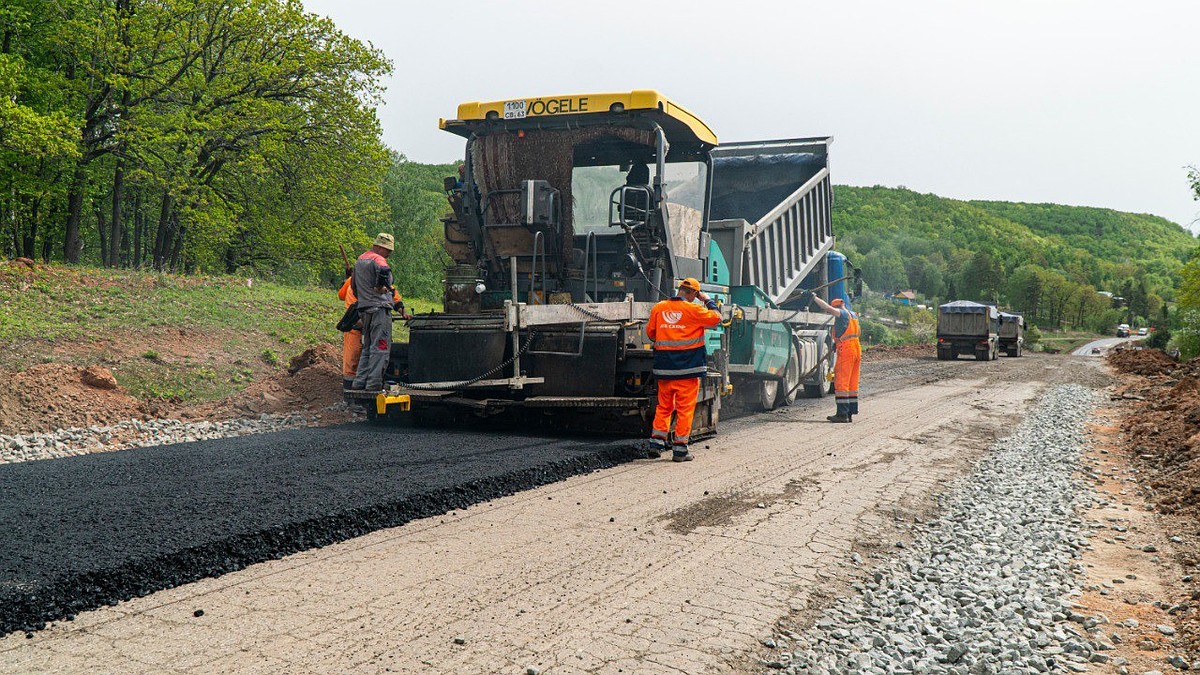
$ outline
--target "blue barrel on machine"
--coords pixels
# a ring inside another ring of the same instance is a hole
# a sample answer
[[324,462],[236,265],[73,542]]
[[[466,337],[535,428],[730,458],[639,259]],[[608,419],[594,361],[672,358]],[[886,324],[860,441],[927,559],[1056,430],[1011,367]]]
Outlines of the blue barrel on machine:
[[[827,253],[828,280],[841,279],[846,275],[846,256],[835,251],[831,251]],[[839,281],[829,286],[829,302],[836,298],[840,298],[845,302],[847,307],[851,305],[845,281]]]

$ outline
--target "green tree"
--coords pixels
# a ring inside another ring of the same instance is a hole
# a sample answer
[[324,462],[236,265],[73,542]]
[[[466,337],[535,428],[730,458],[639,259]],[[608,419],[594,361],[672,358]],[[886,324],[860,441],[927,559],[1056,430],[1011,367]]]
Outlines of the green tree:
[[896,249],[888,247],[872,251],[866,255],[863,264],[863,277],[868,286],[876,290],[886,292],[893,292],[906,289],[909,285],[903,259]]
[[1041,319],[1045,280],[1045,271],[1034,265],[1024,265],[1013,271],[1008,280],[1006,293],[1012,307],[1023,314],[1030,323],[1036,323]]
[[398,288],[404,293],[430,298],[439,296],[441,292],[440,283],[445,266],[451,262],[442,245],[444,234],[441,220],[449,210],[448,203],[442,189],[444,177],[457,175],[456,165],[427,165],[410,162],[401,154],[393,152],[391,164],[384,179],[383,193],[387,208],[387,219],[377,225],[378,230],[390,232],[396,237],[397,249],[390,260],[396,274]]
[[1004,281],[1004,272],[999,262],[991,255],[985,251],[977,251],[960,274],[958,287],[961,293],[968,299],[994,303],[999,301],[1000,290]]

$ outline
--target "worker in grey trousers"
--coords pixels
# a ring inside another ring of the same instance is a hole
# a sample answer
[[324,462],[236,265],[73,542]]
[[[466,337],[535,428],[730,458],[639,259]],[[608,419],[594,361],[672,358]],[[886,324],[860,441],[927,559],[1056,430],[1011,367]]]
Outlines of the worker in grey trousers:
[[387,233],[380,233],[376,238],[372,247],[356,260],[353,272],[353,285],[362,324],[362,350],[353,384],[354,390],[377,392],[382,390],[384,372],[390,357],[392,329],[391,311],[394,303],[392,273],[387,261],[394,249],[394,237]]

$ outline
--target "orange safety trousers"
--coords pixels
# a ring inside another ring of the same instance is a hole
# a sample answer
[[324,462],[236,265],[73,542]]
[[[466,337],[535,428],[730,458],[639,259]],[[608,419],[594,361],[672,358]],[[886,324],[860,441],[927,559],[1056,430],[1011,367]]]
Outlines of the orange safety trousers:
[[836,349],[836,359],[834,371],[834,386],[837,405],[837,414],[848,415],[858,414],[858,395],[861,360],[861,346],[858,339],[848,339],[837,344]]
[[680,451],[686,448],[689,440],[700,383],[700,378],[658,380],[658,403],[652,429],[651,437],[666,443],[670,433],[671,419],[673,412],[675,417],[674,442],[675,446],[681,446]]
[[343,333],[343,359],[342,368],[343,378],[353,379],[356,375],[357,367],[362,351],[362,332],[359,330],[353,330]]

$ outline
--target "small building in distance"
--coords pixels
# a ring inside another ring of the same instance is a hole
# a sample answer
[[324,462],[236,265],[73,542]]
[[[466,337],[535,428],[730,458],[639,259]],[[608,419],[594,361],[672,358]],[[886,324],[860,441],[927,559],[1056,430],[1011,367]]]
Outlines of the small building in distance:
[[902,291],[899,291],[891,295],[890,299],[894,302],[901,305],[908,306],[916,304],[916,293],[912,290],[906,290]]

